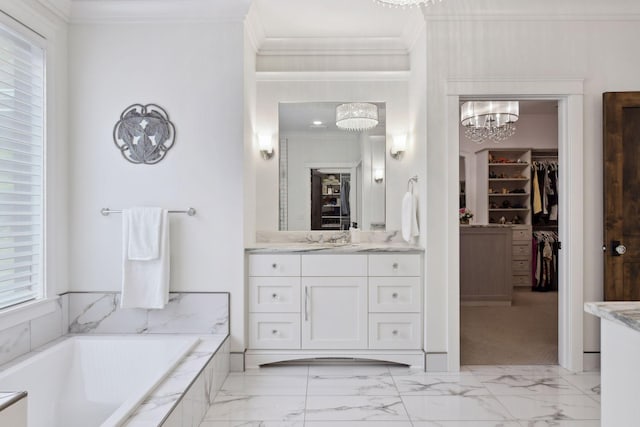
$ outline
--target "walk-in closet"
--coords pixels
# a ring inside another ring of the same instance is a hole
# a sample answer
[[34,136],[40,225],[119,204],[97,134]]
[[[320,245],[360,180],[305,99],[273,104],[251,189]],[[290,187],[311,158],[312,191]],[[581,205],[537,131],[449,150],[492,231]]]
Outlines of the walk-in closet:
[[558,364],[558,279],[560,242],[558,238],[559,206],[558,115],[556,101],[531,100],[509,101],[467,101],[461,102],[460,147],[460,285],[461,365]]

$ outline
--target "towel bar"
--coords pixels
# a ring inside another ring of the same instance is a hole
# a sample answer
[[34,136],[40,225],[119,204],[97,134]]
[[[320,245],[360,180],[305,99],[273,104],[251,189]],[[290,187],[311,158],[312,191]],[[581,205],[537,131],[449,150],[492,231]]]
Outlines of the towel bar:
[[[186,214],[189,216],[195,216],[197,211],[193,208],[189,208],[186,210],[169,210],[168,213],[175,213]],[[122,210],[115,210],[108,208],[103,208],[99,211],[103,216],[107,216],[112,213],[122,213]]]

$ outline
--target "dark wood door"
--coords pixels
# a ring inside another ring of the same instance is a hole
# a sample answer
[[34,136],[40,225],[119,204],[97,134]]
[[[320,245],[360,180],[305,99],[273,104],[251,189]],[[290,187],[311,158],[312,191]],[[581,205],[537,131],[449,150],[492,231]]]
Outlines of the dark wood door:
[[605,272],[604,297],[605,301],[622,300],[640,300],[640,92],[603,93],[604,120],[603,124],[604,134],[604,242]]

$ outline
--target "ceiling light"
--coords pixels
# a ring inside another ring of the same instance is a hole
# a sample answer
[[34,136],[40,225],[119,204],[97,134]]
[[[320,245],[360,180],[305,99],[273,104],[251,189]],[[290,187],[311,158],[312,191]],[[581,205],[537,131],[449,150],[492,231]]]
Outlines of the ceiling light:
[[312,125],[319,126],[323,124],[323,122],[322,121],[316,120],[312,122],[314,124]]
[[377,105],[370,103],[347,103],[345,104],[341,104],[336,107],[336,125],[338,128],[346,130],[359,131],[367,130],[376,127],[378,124],[378,109]]
[[403,8],[423,5],[427,6],[441,1],[442,0],[373,0],[377,3],[381,4],[385,6],[395,7],[399,7]]
[[465,132],[465,136],[469,139],[477,143],[481,143],[487,139],[491,139],[495,142],[501,142],[515,134],[516,129],[515,124],[519,117],[519,105],[518,101],[471,101],[464,103],[461,107],[461,124],[466,128]]

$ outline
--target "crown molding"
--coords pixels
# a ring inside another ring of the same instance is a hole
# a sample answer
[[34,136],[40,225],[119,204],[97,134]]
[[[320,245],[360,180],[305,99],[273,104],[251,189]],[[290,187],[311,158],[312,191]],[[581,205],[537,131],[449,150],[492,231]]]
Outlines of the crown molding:
[[400,37],[298,37],[272,38],[266,37],[261,43],[258,50],[258,55],[276,55],[280,56],[297,55],[386,55],[396,54],[405,55],[409,52],[405,41]]
[[72,2],[71,0],[37,0],[40,4],[52,12],[56,15],[61,18],[66,22],[68,22],[70,18],[71,14]]
[[265,35],[264,28],[262,24],[261,20],[256,10],[255,2],[253,3],[250,8],[245,19],[245,28],[248,39],[253,48],[254,52],[258,52],[260,47],[265,39]]
[[450,13],[448,14],[425,14],[425,21],[430,22],[502,22],[506,21],[515,22],[590,22],[598,21],[607,22],[621,22],[630,21],[634,22],[640,20],[640,13],[618,14],[571,14],[567,13],[561,14],[534,14],[512,13],[482,13],[464,14]]
[[202,0],[168,0],[164,1],[146,0],[74,0],[71,4],[71,11],[70,22],[75,23],[122,23],[143,22],[147,23],[168,22],[230,22],[243,21],[248,13],[251,0],[218,1]]
[[255,73],[257,82],[280,82],[303,81],[342,82],[356,81],[358,82],[369,81],[408,81],[410,78],[410,71],[317,71],[301,72],[279,71],[259,71]]

